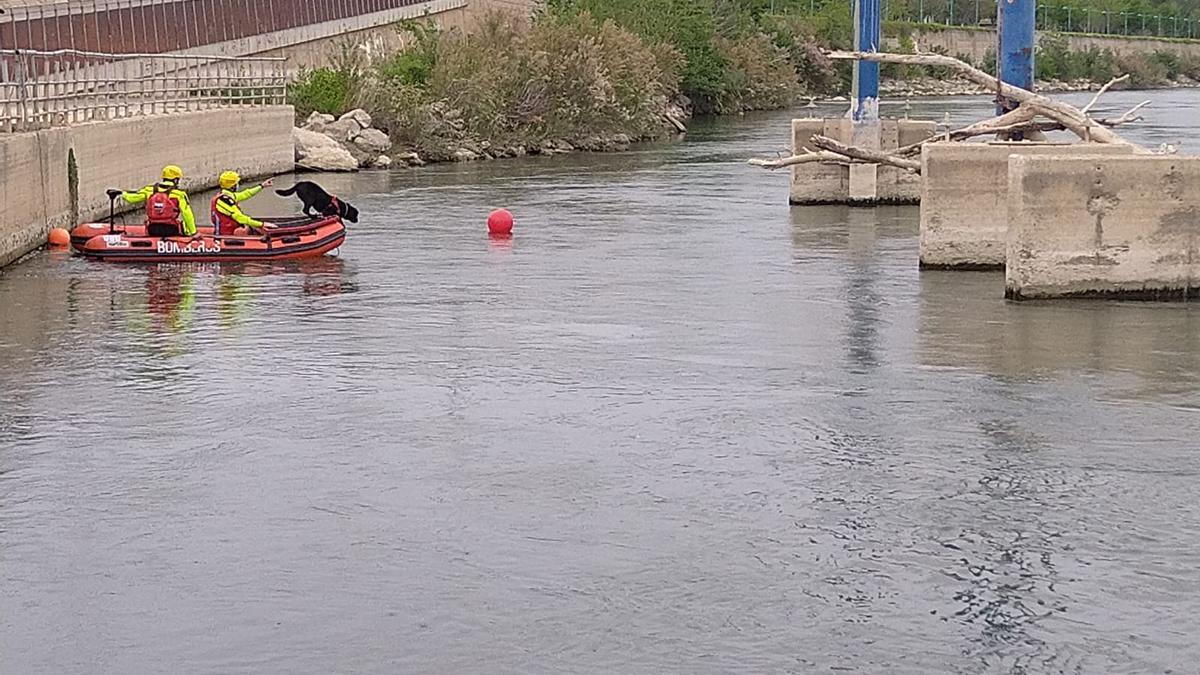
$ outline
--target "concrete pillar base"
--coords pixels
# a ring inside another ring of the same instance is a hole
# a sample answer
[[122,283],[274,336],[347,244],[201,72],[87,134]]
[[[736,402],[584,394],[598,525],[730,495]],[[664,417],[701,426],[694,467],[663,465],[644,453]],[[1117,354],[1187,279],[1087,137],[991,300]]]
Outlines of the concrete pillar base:
[[[868,165],[842,166],[812,163],[793,166],[789,202],[798,205],[820,205],[843,204],[868,206],[882,204],[917,204],[920,199],[920,176],[892,167]],[[848,118],[824,119],[811,118],[792,120],[793,152],[800,153],[806,149],[815,150],[808,141],[814,135],[823,135],[848,144],[875,148],[886,151],[919,142],[933,136],[936,131],[936,123],[907,120],[881,120],[875,129],[854,126]]]
[[1009,159],[1013,156],[1090,156],[1131,155],[1133,146],[1088,144],[1016,143],[999,142],[995,143],[946,143],[928,144],[922,148],[922,172],[919,255],[921,267],[927,269],[996,270],[1005,268],[1009,202],[1008,179]]
[[1013,299],[1088,297],[1161,300],[1200,298],[1200,193],[1193,188],[1200,183],[1200,157],[1158,156],[1075,157],[1053,155],[1034,157],[1015,157],[1010,160],[1006,296]]

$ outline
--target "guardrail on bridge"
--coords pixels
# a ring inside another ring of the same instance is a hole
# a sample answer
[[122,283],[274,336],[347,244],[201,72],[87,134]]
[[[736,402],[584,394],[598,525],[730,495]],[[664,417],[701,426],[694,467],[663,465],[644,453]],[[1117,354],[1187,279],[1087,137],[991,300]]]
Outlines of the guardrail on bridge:
[[285,58],[193,56],[162,54],[116,54],[66,49],[50,51],[0,49],[0,132],[28,131],[49,127],[143,115],[193,111],[225,107],[279,105],[286,103],[287,74]]
[[121,53],[159,53],[187,50],[274,32],[420,5],[428,0],[54,0],[8,7],[7,13],[0,13],[0,48],[51,50],[72,49]]

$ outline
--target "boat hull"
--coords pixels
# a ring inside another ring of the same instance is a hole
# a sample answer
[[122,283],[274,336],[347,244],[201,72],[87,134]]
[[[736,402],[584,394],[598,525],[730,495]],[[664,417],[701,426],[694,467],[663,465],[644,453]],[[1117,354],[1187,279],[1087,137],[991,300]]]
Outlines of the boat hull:
[[146,262],[205,262],[271,260],[295,260],[323,256],[344,244],[346,228],[339,218],[333,217],[314,220],[303,218],[279,222],[280,228],[261,235],[233,235],[215,236],[211,227],[198,228],[196,237],[147,237],[145,225],[119,225],[113,228],[106,224],[82,224],[72,232],[72,244],[76,251],[88,258],[111,262],[139,263]]

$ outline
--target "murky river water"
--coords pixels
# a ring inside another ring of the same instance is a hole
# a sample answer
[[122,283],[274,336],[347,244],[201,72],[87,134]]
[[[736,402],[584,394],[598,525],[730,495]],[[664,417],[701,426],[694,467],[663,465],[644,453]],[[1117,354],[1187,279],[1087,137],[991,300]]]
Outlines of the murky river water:
[[[917,209],[788,208],[785,176],[746,168],[741,160],[785,145],[788,114],[699,125],[688,142],[628,152],[323,179],[366,213],[337,259],[281,266],[116,267],[42,253],[0,275],[0,673],[279,672],[730,672],[997,673],[1194,672],[1200,647],[1200,306],[1103,302],[1006,305],[1001,274],[917,272]],[[1153,94],[1156,129],[1130,132],[1142,142],[1200,141],[1200,91]],[[487,210],[503,204],[519,214],[512,244],[491,243],[481,232]],[[984,101],[915,102],[913,114],[950,109],[958,122],[983,114]],[[1124,109],[1141,95],[1120,93],[1110,103]]]

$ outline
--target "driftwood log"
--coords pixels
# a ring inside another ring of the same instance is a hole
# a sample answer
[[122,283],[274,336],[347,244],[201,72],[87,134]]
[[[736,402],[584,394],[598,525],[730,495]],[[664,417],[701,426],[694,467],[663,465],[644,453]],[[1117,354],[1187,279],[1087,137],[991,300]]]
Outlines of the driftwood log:
[[[1016,108],[1005,114],[958,129],[945,132],[921,142],[886,152],[849,146],[823,136],[812,136],[810,143],[821,151],[805,150],[797,155],[772,159],[751,159],[750,164],[772,170],[812,162],[837,163],[868,163],[888,165],[916,173],[920,172],[919,154],[924,144],[934,142],[951,142],[991,135],[1006,139],[1019,135],[1036,137],[1043,132],[1069,131],[1085,142],[1108,144],[1135,145],[1112,130],[1117,127],[1142,120],[1138,112],[1150,102],[1143,102],[1118,117],[1110,119],[1092,117],[1090,112],[1102,96],[1115,85],[1128,79],[1127,75],[1113,79],[1104,85],[1084,108],[1079,108],[1006,83],[954,57],[930,53],[898,54],[875,52],[834,52],[828,53],[829,58],[835,60],[862,60],[875,62],[950,68],[960,73],[967,79],[1017,104]],[[1135,146],[1140,153],[1150,151]]]

